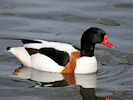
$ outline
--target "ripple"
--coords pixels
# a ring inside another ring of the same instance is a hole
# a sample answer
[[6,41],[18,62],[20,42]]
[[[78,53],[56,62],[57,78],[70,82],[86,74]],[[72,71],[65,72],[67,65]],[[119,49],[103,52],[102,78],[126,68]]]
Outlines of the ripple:
[[17,20],[13,20],[9,19],[11,20],[7,19],[2,19],[4,20],[0,20],[0,28],[3,29],[8,29],[16,27],[23,26],[27,25],[27,23]]
[[43,19],[48,20],[62,21],[67,22],[87,22],[100,24],[110,26],[119,26],[124,23],[120,22],[118,22],[112,19],[103,18],[89,17],[82,16],[69,13],[59,12],[57,12],[55,13],[38,14],[30,14],[26,13],[22,14],[18,13],[11,14],[13,13],[4,13],[0,15],[6,15],[10,16],[8,15],[12,16],[23,17],[33,19],[45,20]]
[[75,22],[87,21],[90,19],[86,17],[84,17],[77,15],[67,13],[59,12],[61,13],[57,12],[56,13],[52,13],[51,15],[51,13],[41,14],[15,14],[16,16],[27,17],[25,18],[39,19],[45,19],[50,20],[63,21],[72,22],[77,21]]
[[[102,50],[97,50],[97,51],[96,55],[98,60],[101,65],[106,65],[106,66],[110,65],[112,66],[127,65],[133,65],[133,54],[130,54],[118,51],[112,50],[105,50],[102,52],[101,51]],[[98,53],[100,52],[102,53]],[[105,59],[102,59],[103,58]]]
[[122,3],[120,4],[115,4],[114,6],[117,8],[133,8],[133,4],[126,3]]
[[97,23],[104,25],[113,26],[120,26],[121,24],[120,23],[116,21],[111,19],[101,18],[97,18],[96,21],[97,19]]

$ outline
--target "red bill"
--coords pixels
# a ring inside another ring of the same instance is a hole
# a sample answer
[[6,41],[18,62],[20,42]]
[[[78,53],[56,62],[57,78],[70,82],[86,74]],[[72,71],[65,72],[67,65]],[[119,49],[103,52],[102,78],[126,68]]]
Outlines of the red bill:
[[112,44],[108,41],[108,36],[106,35],[105,34],[103,42],[100,43],[110,48],[115,48],[116,46]]

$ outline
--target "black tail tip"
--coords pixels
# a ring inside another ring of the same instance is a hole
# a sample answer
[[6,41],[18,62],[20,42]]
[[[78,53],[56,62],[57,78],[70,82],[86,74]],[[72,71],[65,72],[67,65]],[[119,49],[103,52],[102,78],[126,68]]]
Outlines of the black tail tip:
[[25,40],[24,39],[21,40],[24,44]]
[[10,50],[11,47],[7,47],[7,50]]

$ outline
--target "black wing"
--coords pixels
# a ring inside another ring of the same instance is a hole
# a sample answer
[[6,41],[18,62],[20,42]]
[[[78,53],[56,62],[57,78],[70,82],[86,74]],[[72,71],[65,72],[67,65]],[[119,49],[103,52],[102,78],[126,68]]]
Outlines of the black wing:
[[57,63],[62,66],[65,66],[69,61],[69,54],[68,53],[64,51],[60,51],[56,49],[52,48],[42,48],[38,50],[38,52],[45,55],[49,57]]
[[30,40],[22,39],[22,43],[24,44],[35,43],[43,43],[40,41],[34,40]]

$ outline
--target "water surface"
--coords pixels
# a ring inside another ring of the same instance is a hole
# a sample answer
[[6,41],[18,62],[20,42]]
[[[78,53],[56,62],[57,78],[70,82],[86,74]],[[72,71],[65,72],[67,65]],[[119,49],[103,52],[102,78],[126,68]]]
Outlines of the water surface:
[[[25,100],[23,99],[34,100],[108,100],[133,100],[133,79],[132,75],[133,71],[133,33],[133,12],[133,1],[129,0],[92,0],[69,0],[65,1],[59,0],[27,0],[29,1],[21,0],[1,0],[0,3],[0,53],[0,99],[17,100]],[[113,49],[109,49],[101,45],[97,45],[95,53],[98,61],[98,72],[90,75],[74,75],[66,76],[59,74],[53,74],[35,70],[24,66],[22,67],[18,60],[12,55],[6,51],[6,47],[11,46],[22,46],[21,39],[41,39],[53,41],[58,41],[70,43],[80,48],[80,38],[84,30],[92,26],[99,27],[105,30],[109,36],[110,41],[118,47]]]

